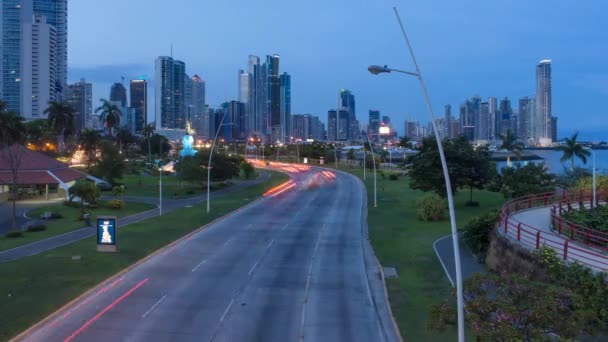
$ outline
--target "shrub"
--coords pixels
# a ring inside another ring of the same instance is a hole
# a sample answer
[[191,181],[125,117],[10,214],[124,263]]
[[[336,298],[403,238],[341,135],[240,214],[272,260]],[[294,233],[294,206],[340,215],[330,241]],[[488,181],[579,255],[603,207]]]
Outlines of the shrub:
[[59,213],[53,212],[52,211],[50,219],[51,218],[52,219],[59,219],[63,218],[63,215]]
[[608,232],[608,207],[602,206],[590,209],[584,209],[584,207],[580,206],[581,209],[573,209],[562,216],[565,220],[591,228],[599,231]]
[[8,238],[14,238],[23,237],[23,232],[18,230],[13,230],[15,231],[10,231],[5,234],[5,237]]
[[492,211],[485,214],[471,218],[464,227],[464,230],[461,236],[461,240],[468,246],[473,253],[477,255],[480,261],[484,259],[487,253],[490,241],[489,237],[492,230],[497,224],[498,219],[498,215],[497,211]]
[[187,189],[186,194],[191,195],[195,194],[195,191],[193,190],[188,190]]
[[438,195],[433,193],[424,195],[416,200],[416,204],[417,218],[423,221],[439,221],[444,219],[446,212],[446,208],[444,200]]
[[107,202],[107,207],[111,208],[109,209],[114,209],[119,210],[123,208],[124,202],[121,200],[115,199],[113,199]]
[[45,224],[41,223],[37,223],[27,227],[26,231],[29,232],[36,232],[43,231],[47,229],[47,227]]
[[395,181],[399,179],[399,175],[397,174],[390,174],[389,176],[389,180]]

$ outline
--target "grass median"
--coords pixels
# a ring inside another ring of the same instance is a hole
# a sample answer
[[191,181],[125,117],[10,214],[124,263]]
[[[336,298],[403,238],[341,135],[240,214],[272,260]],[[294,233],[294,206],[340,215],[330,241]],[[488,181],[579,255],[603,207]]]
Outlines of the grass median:
[[[0,251],[6,250],[72,231],[86,227],[86,225],[83,220],[79,220],[80,212],[80,208],[68,207],[62,204],[56,204],[31,210],[26,214],[33,219],[39,219],[44,212],[51,212],[61,214],[62,218],[45,221],[47,229],[43,231],[31,232],[24,232],[24,236],[15,238],[0,237]],[[100,201],[100,208],[90,209],[91,215],[91,221],[92,223],[97,215],[110,215],[119,217],[124,217],[155,208],[156,206],[151,204],[130,202],[125,202],[121,209],[112,209],[107,207],[105,201]]]
[[[375,253],[383,266],[392,266],[397,268],[399,275],[398,279],[387,279],[387,285],[391,307],[401,333],[405,340],[414,341],[453,341],[457,339],[456,331],[441,334],[426,330],[426,324],[429,314],[429,305],[439,302],[448,297],[451,287],[433,249],[433,242],[440,237],[450,234],[450,225],[448,220],[437,222],[422,222],[416,218],[415,201],[423,192],[410,189],[408,177],[402,176],[397,180],[390,180],[386,177],[377,176],[377,190],[378,208],[373,208],[373,172],[368,172],[366,183],[368,199],[368,220],[370,240]],[[486,212],[490,209],[500,207],[504,200],[501,194],[484,191],[474,191],[474,200],[480,203],[480,207],[466,207],[465,203],[468,199],[468,192],[458,192],[455,197],[455,204],[457,224],[460,229],[472,217]],[[363,172],[361,168],[347,168],[341,168],[362,178]]]
[[[5,340],[17,334],[59,308],[66,303],[110,276],[134,263],[153,252],[205,224],[259,198],[264,191],[287,180],[287,175],[272,171],[272,177],[261,183],[212,200],[212,213],[206,214],[204,203],[188,208],[177,209],[165,215],[126,226],[118,231],[119,253],[99,253],[95,251],[95,238],[89,238],[38,255],[0,264],[0,331],[0,340]],[[73,260],[73,256],[79,256],[79,260]]]

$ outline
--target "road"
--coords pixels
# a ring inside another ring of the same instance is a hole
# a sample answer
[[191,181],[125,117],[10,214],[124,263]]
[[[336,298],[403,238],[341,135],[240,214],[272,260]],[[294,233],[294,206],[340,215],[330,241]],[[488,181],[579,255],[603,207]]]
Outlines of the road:
[[[93,225],[55,236],[0,252],[0,263],[7,262],[34,255],[72,243],[96,235],[96,229]],[[176,200],[168,199],[163,199],[163,214],[175,209],[194,205],[206,201],[206,195],[202,195],[189,198]],[[236,185],[215,191],[211,193],[211,198],[216,198],[265,181],[271,176],[265,172],[261,172],[259,177],[255,180],[243,181]],[[117,220],[120,228],[130,224],[138,222],[158,216],[160,212],[158,208],[127,216]],[[123,200],[128,201],[158,204],[158,199],[147,197],[124,196]],[[102,198],[103,199],[110,199],[110,197]]]
[[378,296],[379,277],[373,275],[377,267],[365,255],[364,191],[360,181],[350,175],[314,170],[292,173],[292,182],[298,185],[286,192],[279,191],[211,225],[152,257],[120,276],[110,279],[28,333],[23,339],[29,341],[314,341],[394,341],[386,322],[386,301]]

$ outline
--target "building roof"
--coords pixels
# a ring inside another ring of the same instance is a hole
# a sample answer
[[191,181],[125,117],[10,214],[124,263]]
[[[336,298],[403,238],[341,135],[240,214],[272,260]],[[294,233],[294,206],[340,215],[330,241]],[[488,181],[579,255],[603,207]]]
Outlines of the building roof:
[[21,145],[15,144],[8,148],[0,150],[0,184],[13,184],[13,178],[11,169],[10,156],[20,154],[21,159],[18,168],[16,183],[21,185],[30,184],[52,184],[67,183],[85,177],[85,174],[76,170],[70,169],[68,165],[41,153],[30,150]]

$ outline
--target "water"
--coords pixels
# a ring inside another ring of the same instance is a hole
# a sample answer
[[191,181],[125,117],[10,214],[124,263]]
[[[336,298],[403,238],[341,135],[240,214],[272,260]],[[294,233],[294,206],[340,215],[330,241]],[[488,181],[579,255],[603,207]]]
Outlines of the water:
[[[543,158],[543,160],[533,161],[527,161],[518,162],[516,158],[512,158],[512,164],[515,165],[520,164],[523,166],[528,163],[544,163],[550,173],[558,174],[562,174],[564,170],[564,167],[569,168],[571,162],[567,161],[562,164],[560,161],[563,152],[554,150],[527,150]],[[595,150],[596,164],[597,172],[604,175],[608,174],[608,150]],[[593,165],[593,155],[588,157],[586,166],[577,158],[575,158],[575,166],[589,169],[591,172]],[[499,170],[504,167],[506,167],[506,162],[498,162],[497,166]]]

